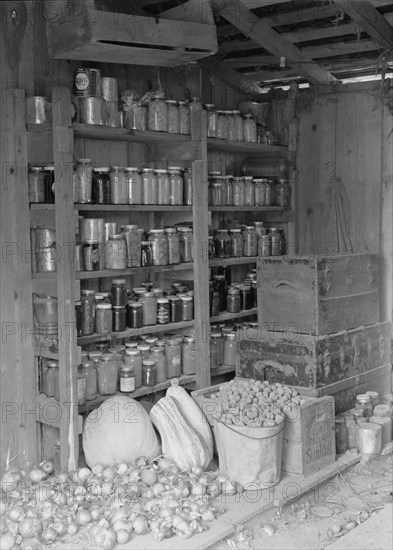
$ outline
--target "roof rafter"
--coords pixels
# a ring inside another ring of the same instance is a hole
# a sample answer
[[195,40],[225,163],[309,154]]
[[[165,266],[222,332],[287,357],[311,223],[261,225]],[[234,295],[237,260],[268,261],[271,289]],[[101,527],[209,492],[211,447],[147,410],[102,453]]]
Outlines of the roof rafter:
[[263,92],[262,88],[254,81],[251,80],[244,76],[229,65],[213,56],[212,57],[204,58],[198,62],[202,69],[212,76],[217,77],[223,82],[233,89],[242,94],[250,95],[256,97]]

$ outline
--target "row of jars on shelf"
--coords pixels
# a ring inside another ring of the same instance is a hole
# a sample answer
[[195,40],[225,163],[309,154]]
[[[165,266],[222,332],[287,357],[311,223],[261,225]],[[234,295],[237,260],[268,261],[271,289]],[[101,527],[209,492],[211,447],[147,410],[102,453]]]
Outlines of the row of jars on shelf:
[[243,225],[239,228],[223,229],[217,229],[214,235],[209,235],[208,239],[209,243],[209,258],[249,257],[276,256],[284,254],[285,248],[285,236],[282,229],[273,227],[268,229],[263,226],[263,222],[254,222],[253,225]]
[[209,283],[209,293],[210,315],[212,317],[216,316],[225,311],[229,313],[238,313],[242,311],[250,310],[257,307],[257,285],[256,272],[247,274],[243,282],[228,284],[225,274],[219,274],[213,275],[212,279]]
[[272,206],[289,207],[291,203],[291,188],[288,180],[284,179],[272,180],[273,179],[255,178],[248,176],[234,177],[230,175],[221,176],[219,172],[209,172],[209,204],[212,206]]
[[160,288],[156,288],[149,282],[140,287],[136,287],[128,292],[125,279],[115,279],[112,284],[110,293],[97,293],[93,290],[81,289],[81,300],[76,303],[76,324],[78,336],[85,336],[95,334],[108,334],[112,332],[122,332],[129,328],[137,329],[146,326],[161,325],[194,320],[194,310],[193,291],[179,283],[173,281],[171,291],[165,292]]

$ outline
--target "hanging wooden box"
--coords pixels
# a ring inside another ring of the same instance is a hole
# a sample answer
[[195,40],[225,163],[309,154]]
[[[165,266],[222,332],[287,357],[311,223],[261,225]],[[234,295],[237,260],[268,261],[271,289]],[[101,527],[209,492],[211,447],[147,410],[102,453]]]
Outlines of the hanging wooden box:
[[258,265],[258,316],[261,328],[277,331],[289,330],[306,334],[328,334],[365,325],[370,325],[379,321],[378,284],[378,271],[377,256],[368,254],[352,254],[318,258],[314,257],[274,257],[260,258]]
[[216,30],[211,13],[209,0],[204,0],[198,19],[190,21],[175,20],[177,15],[172,15],[173,19],[165,19],[165,13],[156,18],[126,13],[114,13],[119,9],[119,1],[115,5],[107,0],[85,0],[81,1],[49,0],[45,2],[47,14],[47,37],[50,56],[57,59],[76,59],[89,61],[141,65],[166,66],[176,66],[191,62],[213,54],[218,50]]

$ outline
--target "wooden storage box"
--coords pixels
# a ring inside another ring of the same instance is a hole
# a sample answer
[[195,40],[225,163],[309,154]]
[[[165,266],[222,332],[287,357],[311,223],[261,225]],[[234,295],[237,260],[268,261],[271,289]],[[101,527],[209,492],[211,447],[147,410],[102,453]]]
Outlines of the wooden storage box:
[[370,325],[379,321],[378,284],[378,271],[377,256],[368,254],[352,254],[318,258],[302,257],[276,257],[260,258],[258,262],[258,317],[260,326],[267,330],[281,331],[290,330],[294,332],[317,335],[334,333],[341,330],[354,328],[363,325]]

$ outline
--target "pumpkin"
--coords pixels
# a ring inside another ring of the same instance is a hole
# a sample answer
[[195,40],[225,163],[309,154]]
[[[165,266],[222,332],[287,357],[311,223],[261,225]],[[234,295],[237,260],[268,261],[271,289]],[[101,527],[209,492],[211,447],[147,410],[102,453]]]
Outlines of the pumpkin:
[[160,454],[160,449],[155,431],[148,414],[139,402],[129,397],[116,395],[103,402],[99,408],[91,412],[85,422],[83,432],[83,448],[87,464],[91,468],[98,464],[109,464],[134,463],[137,458],[141,456],[152,459]]

